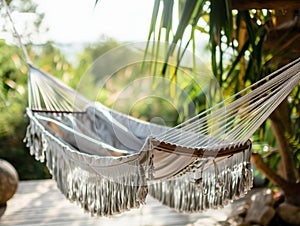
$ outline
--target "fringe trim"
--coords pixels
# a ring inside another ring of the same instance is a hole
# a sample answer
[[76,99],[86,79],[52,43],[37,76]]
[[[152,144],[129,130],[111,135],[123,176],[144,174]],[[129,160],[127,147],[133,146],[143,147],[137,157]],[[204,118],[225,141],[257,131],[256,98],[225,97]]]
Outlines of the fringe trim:
[[[117,160],[120,166],[116,166],[116,162],[112,161],[112,157],[102,158],[98,156],[91,156],[81,153],[47,131],[39,121],[29,112],[28,113],[30,120],[25,139],[30,150],[30,154],[34,156],[38,160],[42,162],[46,159],[46,165],[56,181],[58,187],[61,191],[70,201],[78,203],[84,210],[92,215],[103,216],[110,216],[127,211],[133,208],[138,208],[144,203],[148,193],[163,203],[163,204],[182,212],[200,212],[206,209],[222,207],[232,200],[242,197],[252,186],[252,172],[250,160],[251,154],[251,146],[242,152],[222,159],[198,159],[182,173],[171,179],[162,181],[152,181],[153,165],[151,146],[143,148],[148,152],[141,157],[130,158],[123,157]],[[205,169],[205,165],[210,160],[214,163]],[[130,167],[125,168],[128,161],[132,162]],[[147,159],[141,165],[140,158]]]
[[30,121],[24,141],[26,142],[30,150],[30,154],[34,156],[38,160],[42,162],[46,159],[46,164],[50,172],[57,183],[58,187],[65,196],[72,202],[77,202],[84,210],[92,215],[103,216],[110,216],[127,211],[133,208],[139,208],[145,201],[148,192],[148,188],[145,184],[145,176],[143,168],[138,161],[139,159],[136,160],[136,172],[123,172],[125,175],[120,174],[114,177],[99,174],[92,166],[84,166],[69,154],[75,151],[57,138],[45,130],[41,124],[30,114]]
[[164,204],[181,212],[200,212],[209,209],[213,209],[220,208],[226,205],[231,201],[243,197],[252,187],[253,178],[250,160],[251,154],[251,147],[248,149],[241,153],[234,155],[227,159],[223,160],[217,164],[215,162],[203,171],[203,161],[200,167],[192,173],[188,173],[179,177],[165,181],[152,182],[149,186],[149,194],[160,201]]

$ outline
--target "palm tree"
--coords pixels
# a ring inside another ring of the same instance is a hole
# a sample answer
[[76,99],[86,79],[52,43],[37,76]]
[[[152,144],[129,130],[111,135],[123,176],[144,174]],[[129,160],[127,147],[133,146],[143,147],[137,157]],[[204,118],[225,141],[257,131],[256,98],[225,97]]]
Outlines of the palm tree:
[[[167,74],[168,59],[175,54],[178,44],[183,50],[177,52],[177,65],[179,65],[185,50],[190,46],[195,55],[197,46],[196,38],[201,33],[206,33],[209,38],[208,46],[211,53],[211,68],[217,80],[223,89],[226,96],[243,89],[247,85],[252,84],[273,71],[300,56],[299,34],[300,24],[299,14],[300,2],[291,0],[285,1],[283,10],[282,2],[265,0],[265,1],[215,0],[177,0],[155,0],[149,34],[148,41],[163,41],[167,43],[165,55],[165,63],[161,69],[161,74]],[[300,86],[297,86],[287,99],[283,101],[270,117],[256,133],[253,138],[255,142],[264,144],[252,155],[252,161],[257,169],[261,171],[271,182],[281,188],[285,195],[286,202],[300,207],[300,124]],[[178,3],[179,21],[176,26],[173,22],[177,11],[174,3]],[[159,48],[152,47],[154,52]]]

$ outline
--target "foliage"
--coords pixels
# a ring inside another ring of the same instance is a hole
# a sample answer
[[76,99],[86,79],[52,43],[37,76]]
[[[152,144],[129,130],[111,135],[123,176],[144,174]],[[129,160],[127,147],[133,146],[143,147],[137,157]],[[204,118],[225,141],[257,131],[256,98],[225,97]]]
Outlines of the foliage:
[[[1,72],[0,70],[1,84],[0,92],[1,98],[1,113],[5,115],[4,117],[1,117],[1,123],[0,127],[1,135],[11,134],[13,133],[12,126],[16,126],[17,121],[15,120],[16,114],[19,116],[22,114],[22,102],[24,102],[23,107],[26,103],[23,97],[26,93],[26,66],[22,65],[22,62],[18,54],[20,53],[18,48],[14,46],[5,45],[7,44],[2,40],[0,40],[0,47],[1,51],[0,60],[0,64]],[[20,66],[20,69],[17,69],[17,66]]]
[[[77,77],[81,76],[76,89],[80,93],[92,100],[96,100],[114,109],[134,116],[147,121],[154,121],[173,126],[192,116],[196,113],[195,109],[202,107],[202,102],[206,102],[207,96],[203,95],[203,91],[211,82],[212,76],[209,70],[205,70],[208,65],[202,65],[201,72],[191,73],[190,66],[190,62],[188,58],[183,59],[186,67],[176,68],[176,63],[169,63],[168,71],[176,71],[177,76],[168,76],[160,75],[160,68],[163,67],[164,45],[158,47],[150,42],[146,47],[144,43],[118,44],[114,40],[108,39],[87,47],[79,58],[79,65],[76,69]],[[155,52],[144,56],[144,51],[148,48],[149,53],[153,50],[153,46],[155,46]],[[202,78],[200,82],[196,79],[197,75]],[[153,55],[157,59],[153,62]],[[195,101],[190,101],[191,97]],[[152,106],[152,111],[148,106]]]
[[[123,44],[122,45],[111,39],[107,39],[100,42],[87,46],[83,52],[79,57],[79,64],[76,70],[76,77],[82,79],[77,82],[77,91],[92,100],[98,101],[114,109],[148,121],[158,116],[167,119],[167,114],[171,114],[173,119],[169,123],[176,121],[176,112],[170,104],[160,98],[157,98],[160,94],[147,96],[153,90],[151,86],[152,82],[149,78],[149,72],[148,67],[144,65],[144,70],[141,72],[141,64],[138,60],[143,58],[143,51],[133,48],[129,45]],[[158,113],[162,104],[166,109],[165,114]],[[137,60],[135,63],[129,63],[131,59]],[[143,85],[143,91],[139,88]],[[151,104],[152,110],[148,109]]]
[[[0,74],[2,83],[1,88],[1,98],[0,141],[0,158],[6,159],[14,165],[18,172],[21,179],[31,179],[48,178],[50,177],[49,173],[44,164],[39,163],[28,153],[28,149],[23,142],[26,131],[28,120],[25,116],[25,110],[27,106],[27,92],[27,67],[21,57],[22,55],[19,48],[15,46],[6,44],[2,39],[0,45],[1,52],[0,59]],[[52,43],[48,43],[44,45],[42,50],[28,46],[31,59],[33,59],[37,66],[49,73],[56,75],[67,83],[72,77],[71,75],[73,71],[72,65],[68,63],[63,55],[54,47]]]
[[[28,154],[28,149],[22,141],[25,135],[28,120],[25,116],[25,111],[27,104],[27,87],[27,66],[23,59],[23,54],[20,50],[20,48],[10,44],[7,44],[4,40],[0,40],[0,48],[1,52],[0,57],[0,94],[1,99],[0,140],[1,145],[0,150],[0,158],[6,159],[14,165],[19,173],[20,179],[26,179],[49,178],[49,173],[44,164],[37,162]],[[54,46],[51,42],[44,44],[42,49],[30,44],[39,33],[48,31],[43,24],[44,14],[38,10],[38,5],[31,0],[16,0],[14,1],[7,1],[10,10],[13,17],[18,24],[22,24],[23,29],[18,31],[20,33],[23,44],[27,43],[26,47],[29,53],[30,57],[34,64],[42,69],[46,72],[51,73],[55,75],[67,83],[72,79],[73,69],[71,65],[66,61],[64,56]],[[6,13],[5,7],[0,7],[1,20],[0,24],[2,34],[4,34],[7,40],[14,41],[15,34],[9,19]],[[14,12],[17,12],[17,17],[14,17]],[[22,21],[18,20],[22,17]],[[2,1],[0,4],[2,6]]]
[[49,41],[41,46],[31,46],[29,47],[33,50],[30,52],[30,58],[38,68],[42,69],[45,72],[53,75],[61,80],[67,84],[71,83],[71,82],[74,78],[74,70],[72,65],[67,61],[65,57],[58,48],[56,48],[53,42]]
[[13,164],[17,170],[21,179],[28,179],[49,177],[49,175],[42,164],[37,163],[28,153],[27,149],[22,141],[25,134],[28,121],[24,116],[27,103],[27,98],[23,98],[27,95],[27,68],[26,66],[20,57],[20,49],[15,46],[8,45],[2,40],[0,40],[0,47],[1,51],[0,60],[0,72],[2,84],[1,85],[1,99],[0,106],[1,110],[0,131],[0,158],[5,159]]
[[[7,0],[7,4],[12,15],[16,12],[16,16],[12,18],[14,22],[18,24],[18,28],[22,28],[22,30],[17,30],[21,38],[23,43],[29,43],[35,40],[36,36],[37,38],[41,32],[47,32],[48,28],[44,26],[44,23],[43,23],[45,15],[44,13],[39,11],[38,4],[30,0]],[[13,40],[16,36],[15,32],[9,19],[7,15],[6,9],[3,5],[2,0],[0,3],[0,10],[1,20],[0,22],[1,32],[4,33],[7,39]]]

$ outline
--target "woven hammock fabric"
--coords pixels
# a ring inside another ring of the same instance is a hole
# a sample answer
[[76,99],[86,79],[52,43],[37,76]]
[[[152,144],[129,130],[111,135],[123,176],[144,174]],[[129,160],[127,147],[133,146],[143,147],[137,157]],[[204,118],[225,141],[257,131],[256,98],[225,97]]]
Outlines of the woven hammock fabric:
[[300,82],[300,58],[250,87],[237,94],[242,97],[235,100],[236,96],[229,99],[201,114],[173,128],[153,124],[142,121],[112,110],[98,103],[91,102],[53,77],[33,66],[29,65],[29,107],[27,111],[30,121],[25,139],[32,155],[38,160],[45,161],[59,188],[68,199],[79,203],[81,207],[93,215],[108,216],[138,207],[145,202],[146,195],[150,194],[166,205],[183,212],[196,212],[211,208],[223,207],[229,201],[243,196],[252,186],[252,173],[250,160],[251,154],[251,143],[249,139],[254,132],[280,103]]
[[[192,212],[226,204],[230,200],[239,197],[251,187],[250,144],[245,152],[235,155],[218,167],[219,174],[213,164],[202,171],[207,163],[211,160],[158,151],[155,148],[151,150],[148,145],[142,146],[139,151],[125,155],[125,151],[116,151],[107,144],[103,145],[99,142],[96,146],[90,141],[69,133],[64,127],[60,129],[48,123],[53,116],[48,113],[34,113],[28,109],[27,113],[31,121],[27,131],[26,139],[32,155],[41,161],[47,160],[47,166],[57,183],[59,188],[68,199],[78,202],[84,208],[93,214],[102,215],[110,215],[124,211],[144,203],[149,185],[149,193],[167,205],[181,211]],[[87,113],[72,115],[63,112],[60,116],[63,121],[76,120],[76,124],[69,124],[70,128],[78,127],[78,122],[86,122]],[[195,178],[201,173],[202,182],[195,182]],[[156,126],[140,122],[140,126]],[[219,191],[218,195],[214,195],[217,189]],[[112,156],[112,151],[116,155],[121,156]],[[192,205],[188,204],[193,202],[198,202]],[[87,112],[92,109],[88,107]]]

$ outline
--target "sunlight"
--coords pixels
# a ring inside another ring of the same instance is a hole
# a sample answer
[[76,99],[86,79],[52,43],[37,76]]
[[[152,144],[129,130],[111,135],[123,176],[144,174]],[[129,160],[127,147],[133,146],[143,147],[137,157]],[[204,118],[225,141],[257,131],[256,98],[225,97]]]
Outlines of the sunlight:
[[65,0],[67,1],[52,0],[50,1],[35,1],[39,6],[39,10],[45,13],[45,22],[49,28],[49,32],[44,35],[43,39],[51,39],[57,42],[67,43],[74,42],[89,42],[97,40],[100,37],[104,35],[115,39],[119,41],[145,41],[148,33],[152,10],[153,1],[149,1],[131,0],[127,1],[119,0],[107,0],[99,1],[95,7],[95,0],[82,1],[84,0],[77,1]]

